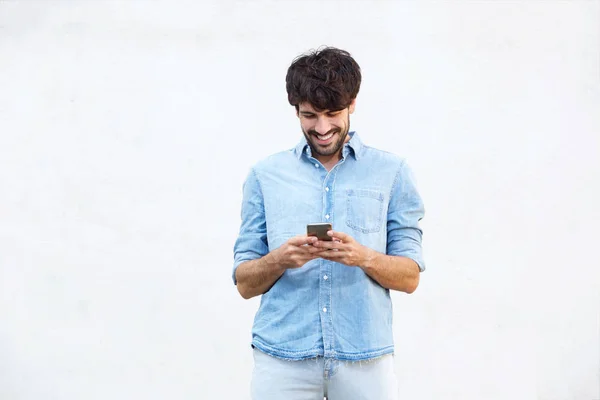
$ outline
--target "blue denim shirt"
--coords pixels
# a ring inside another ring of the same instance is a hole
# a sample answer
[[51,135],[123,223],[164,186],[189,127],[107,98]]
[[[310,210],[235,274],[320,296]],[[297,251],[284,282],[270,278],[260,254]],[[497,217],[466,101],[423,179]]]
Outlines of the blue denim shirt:
[[[425,269],[421,247],[422,232],[418,222],[424,215],[424,208],[409,167],[401,157],[363,145],[356,133],[350,132],[351,138],[344,146],[341,160],[328,172],[320,162],[311,156],[311,150],[304,138],[294,149],[275,154],[257,163],[251,170],[244,184],[240,231],[234,247],[233,279],[236,284],[235,269],[243,262],[259,258],[282,245],[293,236],[306,233],[306,224],[318,222],[332,222],[333,229],[349,234],[362,244],[385,254],[409,257],[417,263],[421,271]],[[263,294],[252,328],[252,345],[268,354],[285,359],[296,360],[321,356],[344,360],[364,360],[393,352],[392,307],[389,291],[367,276],[362,269],[318,258],[299,268],[286,270],[270,290]]]

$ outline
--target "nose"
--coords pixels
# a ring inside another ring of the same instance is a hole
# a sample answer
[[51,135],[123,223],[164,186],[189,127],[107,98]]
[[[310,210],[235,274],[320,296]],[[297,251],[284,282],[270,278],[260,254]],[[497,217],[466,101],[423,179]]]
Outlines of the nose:
[[329,120],[326,116],[320,116],[317,120],[317,122],[315,128],[314,128],[317,132],[318,133],[322,135],[326,134],[331,128],[331,124]]

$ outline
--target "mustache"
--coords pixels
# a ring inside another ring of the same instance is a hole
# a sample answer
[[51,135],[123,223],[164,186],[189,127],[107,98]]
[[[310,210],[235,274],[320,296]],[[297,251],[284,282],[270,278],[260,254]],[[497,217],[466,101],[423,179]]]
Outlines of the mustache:
[[[322,135],[325,136],[331,133],[339,133],[341,132],[341,128],[336,128],[329,130],[326,134]],[[309,130],[307,133],[311,135],[319,135],[319,133],[315,130]]]

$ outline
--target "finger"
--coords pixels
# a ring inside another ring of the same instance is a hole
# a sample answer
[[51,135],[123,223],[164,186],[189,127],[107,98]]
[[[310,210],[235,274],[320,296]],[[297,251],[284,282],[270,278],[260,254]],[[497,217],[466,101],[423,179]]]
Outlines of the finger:
[[315,243],[314,242],[313,247],[324,249],[341,249],[345,246],[342,242],[338,241],[319,241]]
[[306,255],[305,253],[302,257],[305,261],[306,262],[312,261],[313,260],[322,258],[321,255],[321,253],[307,253]]
[[289,244],[297,246],[300,246],[308,244],[312,244],[318,240],[316,237],[304,235],[301,235],[290,238],[288,241]]
[[347,255],[342,251],[338,251],[334,249],[335,250],[327,250],[320,253],[319,252],[319,257],[330,260],[341,261],[339,260],[343,258]]
[[305,251],[310,254],[319,254],[327,250],[319,247],[311,246],[306,246]]
[[349,235],[345,233],[337,231],[331,230],[326,233],[330,236],[335,240],[336,238],[342,241],[343,242],[349,242],[353,240],[353,238]]

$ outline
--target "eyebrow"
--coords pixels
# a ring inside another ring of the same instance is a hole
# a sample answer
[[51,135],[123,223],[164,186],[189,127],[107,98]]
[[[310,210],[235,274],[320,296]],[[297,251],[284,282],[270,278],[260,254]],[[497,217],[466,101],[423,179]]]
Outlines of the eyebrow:
[[[310,115],[314,115],[318,113],[311,111],[299,111],[300,114]],[[336,113],[341,111],[343,110],[341,110],[328,110],[323,112],[326,114]]]

